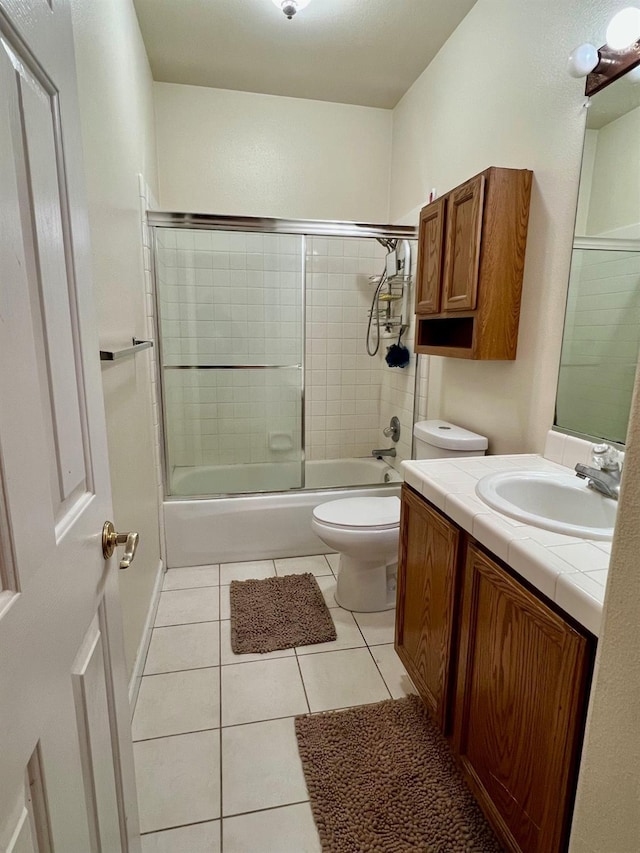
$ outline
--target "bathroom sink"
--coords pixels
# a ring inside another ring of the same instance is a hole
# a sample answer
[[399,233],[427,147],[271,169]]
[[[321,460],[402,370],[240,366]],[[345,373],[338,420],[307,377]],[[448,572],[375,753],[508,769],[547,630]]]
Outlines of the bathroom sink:
[[618,503],[588,488],[585,481],[569,474],[526,471],[508,471],[488,475],[479,480],[476,486],[476,493],[481,500],[497,511],[530,525],[568,535],[597,540],[612,540]]

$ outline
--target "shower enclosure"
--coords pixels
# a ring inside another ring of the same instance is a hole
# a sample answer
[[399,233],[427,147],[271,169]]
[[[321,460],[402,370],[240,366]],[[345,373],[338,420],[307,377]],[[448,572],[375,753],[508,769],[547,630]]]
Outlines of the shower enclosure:
[[[397,480],[389,465],[370,456],[373,448],[384,447],[380,409],[384,346],[375,358],[367,356],[366,339],[373,294],[388,261],[389,241],[416,240],[415,228],[359,225],[352,223],[294,221],[148,212],[152,236],[163,424],[166,495],[173,499],[195,498],[341,488]],[[409,319],[408,299],[402,300],[403,288],[410,286],[410,270],[401,270],[394,289],[385,290],[385,328],[391,345]]]

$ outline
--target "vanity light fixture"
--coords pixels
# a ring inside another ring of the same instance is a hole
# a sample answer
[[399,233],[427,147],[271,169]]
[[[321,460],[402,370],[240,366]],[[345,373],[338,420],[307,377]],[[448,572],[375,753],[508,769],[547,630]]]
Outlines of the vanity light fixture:
[[629,48],[637,42],[640,38],[640,9],[633,7],[628,7],[623,9],[614,16],[607,27],[606,34],[606,43],[613,50],[621,51]]
[[275,6],[279,8],[290,21],[295,14],[305,8],[309,4],[310,0],[272,0]]
[[591,94],[626,73],[637,64],[640,57],[640,8],[630,6],[619,11],[608,24],[606,32],[606,43],[599,49],[588,43],[582,44],[571,53],[568,62],[568,73],[575,77],[589,77],[587,84],[587,94]]

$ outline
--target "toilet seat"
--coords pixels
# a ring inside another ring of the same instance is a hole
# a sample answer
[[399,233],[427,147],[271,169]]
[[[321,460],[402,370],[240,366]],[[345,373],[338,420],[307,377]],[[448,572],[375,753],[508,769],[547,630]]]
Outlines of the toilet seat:
[[345,498],[324,503],[316,507],[313,511],[313,518],[325,526],[339,529],[386,530],[399,527],[400,517],[400,501],[397,496],[382,498]]

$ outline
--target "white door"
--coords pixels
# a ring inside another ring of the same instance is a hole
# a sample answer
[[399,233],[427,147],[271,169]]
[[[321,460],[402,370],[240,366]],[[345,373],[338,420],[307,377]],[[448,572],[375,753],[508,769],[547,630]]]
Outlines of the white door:
[[71,20],[66,0],[0,0],[0,850],[18,853],[121,853],[140,850],[117,582],[117,555],[105,562],[101,548],[101,527],[112,514],[97,337],[94,321]]

